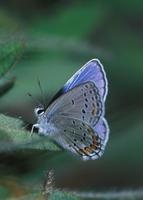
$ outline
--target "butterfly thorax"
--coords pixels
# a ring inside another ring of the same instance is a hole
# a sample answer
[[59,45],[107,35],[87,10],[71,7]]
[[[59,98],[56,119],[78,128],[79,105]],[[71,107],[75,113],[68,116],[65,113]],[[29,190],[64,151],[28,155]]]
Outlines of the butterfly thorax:
[[47,136],[45,135],[51,136],[56,135],[54,134],[58,131],[56,131],[56,127],[49,121],[45,113],[41,114],[41,115],[37,117],[37,123],[35,125],[36,128],[38,128],[38,132],[40,135],[44,135]]
[[38,134],[40,135],[51,136],[56,135],[53,133],[56,133],[56,129],[52,122],[50,121],[50,117],[46,114],[44,106],[41,103],[39,106],[35,108],[34,113],[35,111],[35,115],[37,119],[37,123],[33,125],[31,133],[32,131],[33,133],[33,129],[36,128],[38,129]]

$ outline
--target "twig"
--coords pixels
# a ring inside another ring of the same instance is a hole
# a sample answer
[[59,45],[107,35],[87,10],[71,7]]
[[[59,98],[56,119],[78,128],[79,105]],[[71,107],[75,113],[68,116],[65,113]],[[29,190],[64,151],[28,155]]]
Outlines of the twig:
[[43,195],[45,196],[45,200],[47,200],[50,194],[53,192],[54,188],[54,172],[55,171],[51,170],[47,172],[46,175],[43,186]]

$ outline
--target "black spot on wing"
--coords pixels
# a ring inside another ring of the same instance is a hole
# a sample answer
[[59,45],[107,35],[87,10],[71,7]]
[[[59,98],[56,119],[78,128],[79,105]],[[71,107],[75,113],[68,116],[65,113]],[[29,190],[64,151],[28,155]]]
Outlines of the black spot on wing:
[[75,103],[75,102],[72,98],[72,105],[76,104]]
[[83,109],[82,108],[82,113],[85,114],[87,112]]

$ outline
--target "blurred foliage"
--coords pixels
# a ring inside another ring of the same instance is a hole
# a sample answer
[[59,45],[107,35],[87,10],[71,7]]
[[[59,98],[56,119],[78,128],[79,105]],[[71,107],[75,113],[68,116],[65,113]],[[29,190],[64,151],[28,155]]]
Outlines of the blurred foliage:
[[[135,1],[100,1],[96,0],[84,1],[79,0],[75,1],[36,1],[32,0],[28,1],[1,1],[0,20],[0,108],[2,114],[3,113],[11,116],[22,117],[22,121],[18,119],[0,115],[0,181],[0,198],[4,199],[6,198],[43,198],[34,196],[33,187],[38,184],[43,182],[43,172],[50,169],[55,169],[56,188],[70,188],[70,190],[90,190],[95,191],[99,190],[126,189],[142,188],[143,184],[143,160],[142,156],[143,146],[142,144],[143,138],[142,132],[143,92],[142,41],[142,36],[143,32],[142,23],[143,16],[142,12],[143,2],[139,0]],[[57,145],[45,138],[35,135],[31,138],[29,135],[29,131],[25,131],[23,121],[29,124],[34,123],[33,109],[38,101],[43,101],[36,80],[40,79],[44,91],[47,104],[55,93],[80,66],[94,57],[99,58],[103,64],[109,81],[109,93],[106,105],[106,114],[110,127],[110,138],[104,156],[99,160],[95,161],[83,162],[65,152],[61,152]],[[13,188],[12,185],[8,186],[10,179],[13,184],[17,183],[22,187],[18,189],[22,193],[17,197],[17,189],[11,194],[7,188]],[[70,195],[56,191],[53,194],[52,199],[62,198],[71,199]],[[31,103],[27,93],[28,92],[32,93],[36,101]],[[127,199],[143,199],[136,196]],[[29,194],[24,188],[30,188]],[[13,67],[16,61],[17,65]],[[17,179],[11,179],[12,176]]]
[[15,78],[13,77],[9,77],[8,74],[9,71],[14,65],[17,61],[20,55],[22,54],[23,46],[22,42],[17,40],[18,41],[11,41],[9,42],[4,40],[0,42],[0,95],[2,95],[7,92],[7,91],[13,87],[15,80]]
[[17,41],[18,42],[13,42],[5,44],[1,44],[0,53],[0,66],[1,64],[0,71],[0,76],[1,76],[5,75],[7,71],[9,71],[10,68],[13,67],[14,63],[18,61],[17,60],[23,49],[23,47],[22,43]]
[[33,149],[46,150],[53,151],[57,151],[61,149],[55,144],[47,139],[45,141],[45,138],[39,139],[39,138],[35,133],[32,137],[30,134],[30,133],[25,131],[24,129],[23,122],[19,119],[14,118],[5,116],[1,114],[0,117],[0,152],[7,151],[17,150],[18,148],[28,150]]
[[80,199],[76,197],[72,194],[66,192],[56,191],[52,193],[50,197],[49,195],[49,200],[58,200],[56,199],[63,200],[78,200]]
[[7,91],[13,87],[15,80],[15,78],[14,77],[10,78],[4,78],[6,77],[0,79],[0,96],[7,92]]

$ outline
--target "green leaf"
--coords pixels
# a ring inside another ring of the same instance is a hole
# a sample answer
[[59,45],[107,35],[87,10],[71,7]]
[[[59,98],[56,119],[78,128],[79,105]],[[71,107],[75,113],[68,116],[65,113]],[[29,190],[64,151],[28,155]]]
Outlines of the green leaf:
[[6,42],[2,44],[1,43],[0,52],[0,77],[4,76],[18,60],[18,59],[22,53],[23,47],[23,42],[21,41],[9,41],[11,42]]
[[49,200],[80,200],[80,199],[72,194],[72,193],[61,191],[55,190],[57,191],[53,191],[47,198],[44,198],[44,195],[40,192],[27,195],[23,196],[24,197],[12,198],[6,198],[9,200],[18,200],[16,199],[21,200],[32,200],[39,199],[43,200],[41,199],[46,200],[46,199]]
[[51,200],[58,200],[56,199],[61,200],[79,200],[79,198],[75,196],[71,193],[63,191],[59,191],[57,190],[53,192],[52,193],[49,197],[48,199]]
[[0,195],[1,199],[5,199],[8,195],[8,189],[5,187],[1,185],[0,186]]
[[23,42],[19,40],[15,41],[6,41],[4,40],[0,47],[0,95],[2,95],[4,94],[13,87],[15,80],[15,78],[14,77],[10,77],[6,76],[6,73],[15,65],[18,60],[18,59],[22,53],[23,47]]
[[28,194],[30,195],[26,195],[22,197],[14,198],[8,198],[8,200],[44,200],[41,196],[40,194]]
[[10,78],[3,77],[5,78],[1,78],[0,81],[0,96],[4,94],[12,88],[15,82],[15,78],[14,77]]
[[114,191],[116,190],[108,191],[94,192],[92,191],[88,192],[82,191],[84,192],[74,192],[75,195],[83,199],[90,199],[103,200],[101,199],[108,200],[112,199],[117,200],[131,200],[142,199],[143,197],[143,190],[141,189],[125,189],[127,190]]
[[30,136],[30,132],[24,130],[23,123],[20,119],[18,119],[6,116],[1,114],[0,117],[0,152],[8,152],[8,151],[20,149],[31,150],[37,149],[38,150],[43,150],[56,151],[60,150],[59,146],[57,145],[46,137],[40,137],[34,133],[32,137]]

